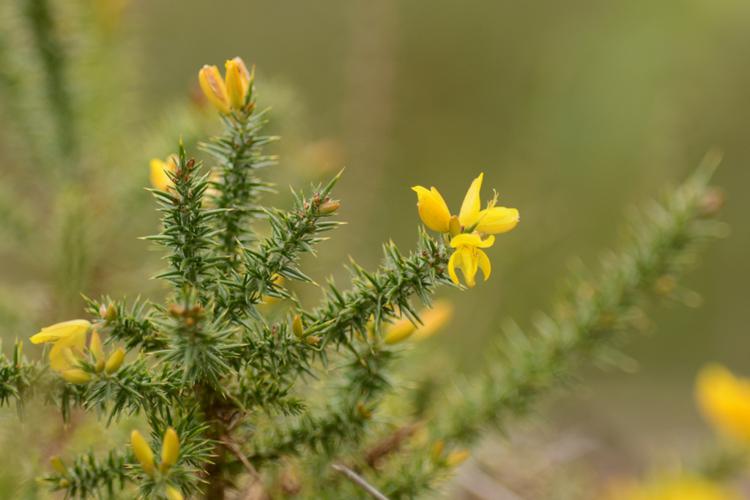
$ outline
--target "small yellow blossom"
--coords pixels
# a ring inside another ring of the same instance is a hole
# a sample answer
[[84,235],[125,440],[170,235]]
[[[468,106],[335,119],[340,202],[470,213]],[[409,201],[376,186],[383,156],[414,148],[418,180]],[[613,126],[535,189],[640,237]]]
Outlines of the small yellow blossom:
[[106,373],[110,375],[118,371],[124,360],[125,356],[125,351],[123,348],[119,348],[111,354],[107,360],[104,368]]
[[696,385],[696,397],[698,405],[706,418],[717,430],[729,438],[746,443],[750,443],[750,380],[733,375],[729,370],[720,365],[710,365],[703,368],[698,375]]
[[166,191],[173,186],[173,182],[168,173],[174,173],[177,169],[177,157],[174,155],[170,155],[166,161],[156,158],[152,159],[150,162],[150,181],[153,188],[163,191]]
[[[495,206],[497,201],[497,194],[490,201],[485,209],[481,209],[480,191],[483,180],[483,172],[473,180],[465,196],[457,218],[462,231],[475,231],[487,234],[497,234],[509,231],[516,227],[519,221],[519,211],[514,208],[501,207]],[[451,213],[443,197],[435,187],[428,189],[422,186],[415,186],[411,188],[417,193],[419,214],[424,224],[429,228],[437,232],[446,233],[450,232],[451,220]]]
[[44,328],[39,332],[31,337],[30,340],[33,344],[48,343],[53,343],[53,346],[49,353],[50,367],[54,370],[60,372],[77,367],[76,354],[82,354],[86,341],[86,336],[92,324],[85,320],[72,320],[55,324]]
[[176,488],[170,485],[167,485],[165,489],[165,496],[166,496],[168,500],[183,500],[184,498],[181,492]]
[[95,363],[96,371],[101,372],[105,367],[105,356],[101,339],[98,332],[95,329],[92,333],[89,343],[89,351],[93,354]]
[[391,324],[384,334],[384,343],[391,345],[404,341],[412,335],[416,329],[415,324],[407,318],[402,318]]
[[301,316],[298,314],[293,317],[292,324],[292,330],[294,334],[297,338],[302,338],[304,335],[304,325]]
[[141,434],[137,430],[133,430],[131,434],[131,444],[134,454],[141,465],[145,473],[150,476],[154,476],[155,470],[153,452],[148,444]]
[[[417,340],[422,340],[429,337],[442,327],[452,317],[453,307],[448,301],[439,301],[430,309],[425,309],[419,313],[421,324],[414,324],[409,318],[402,318],[389,325],[385,332],[384,338],[384,342],[390,345],[399,343],[411,337]],[[374,329],[374,324],[370,328]]]
[[412,337],[415,340],[423,340],[430,337],[448,323],[453,316],[454,308],[450,302],[444,300],[440,300],[435,302],[432,308],[420,313],[422,324],[417,328]]
[[449,453],[445,460],[446,464],[450,467],[456,467],[461,464],[468,459],[470,456],[469,450],[461,449],[460,450],[456,450]]
[[176,463],[179,455],[180,446],[179,439],[175,430],[171,426],[165,432],[162,445],[160,469],[162,472],[166,472],[170,467]]
[[483,239],[476,233],[469,234],[463,233],[451,239],[450,246],[456,249],[449,259],[448,269],[451,279],[455,284],[459,284],[459,280],[455,269],[461,269],[467,286],[471,288],[475,286],[476,282],[475,278],[478,270],[481,269],[484,277],[485,282],[490,276],[491,272],[491,264],[489,259],[485,252],[481,249],[491,247],[494,243],[494,236]]
[[229,101],[225,84],[217,67],[213,65],[204,65],[199,72],[199,83],[202,90],[207,99],[213,104],[220,113],[227,114],[230,110]]
[[739,500],[739,496],[731,490],[707,479],[694,476],[678,476],[674,477],[660,478],[641,484],[628,483],[613,485],[605,496],[606,500]]
[[83,384],[89,382],[92,378],[91,374],[81,369],[77,368],[72,368],[61,371],[62,377],[68,382],[72,384]]
[[227,93],[229,102],[232,108],[240,109],[244,106],[246,97],[248,94],[251,80],[251,76],[245,65],[243,60],[238,57],[225,61],[226,85]]
[[241,58],[236,57],[226,61],[225,67],[226,74],[224,80],[216,66],[204,65],[199,72],[199,84],[204,94],[220,113],[228,114],[233,110],[240,110],[251,111],[252,105],[246,105],[254,77],[254,70],[249,72]]
[[445,443],[442,439],[438,439],[440,440],[435,441],[431,449],[430,457],[433,462],[439,462],[442,458],[445,447]]

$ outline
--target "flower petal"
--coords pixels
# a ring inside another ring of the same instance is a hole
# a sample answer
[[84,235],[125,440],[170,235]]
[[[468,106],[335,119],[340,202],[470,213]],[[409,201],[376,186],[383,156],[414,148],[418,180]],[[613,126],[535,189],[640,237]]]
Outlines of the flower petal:
[[229,102],[225,83],[221,76],[217,67],[215,66],[204,65],[199,72],[199,84],[205,96],[220,112],[225,114],[229,113]]
[[232,107],[236,109],[241,109],[244,105],[246,96],[249,89],[249,85],[250,75],[244,63],[241,58],[237,57],[225,62],[226,84],[226,89],[229,102]]
[[479,268],[482,270],[484,281],[487,281],[490,276],[491,272],[491,263],[486,253],[480,250],[477,250],[477,260]]
[[459,251],[461,254],[462,265],[461,267],[466,285],[470,288],[472,288],[477,284],[475,279],[478,268],[477,250],[473,247],[462,247]]
[[458,235],[451,239],[450,246],[454,248],[465,247],[463,246],[469,247],[488,248],[492,246],[495,240],[494,236],[490,236],[484,240],[476,233],[464,233]]
[[477,231],[490,234],[498,234],[510,231],[515,228],[519,221],[519,212],[516,208],[494,207],[480,211],[478,223],[476,227]]
[[79,336],[83,334],[81,338],[81,349],[84,343],[86,334],[91,325],[88,320],[78,320],[72,320],[55,324],[41,329],[41,331],[31,337],[30,341],[35,344],[51,342],[55,342],[63,338],[71,336]]
[[478,177],[473,180],[464,198],[459,214],[459,220],[464,227],[469,227],[475,224],[478,219],[481,206],[480,193],[483,177],[483,172]]
[[455,285],[459,285],[460,282],[456,273],[455,268],[460,265],[460,256],[459,251],[455,251],[451,256],[448,263],[448,267],[449,275],[451,279]]
[[418,201],[417,205],[419,214],[422,221],[429,229],[439,232],[449,232],[450,212],[447,205],[437,189],[433,187],[429,190],[421,186],[415,186],[411,189],[416,192],[418,197]]

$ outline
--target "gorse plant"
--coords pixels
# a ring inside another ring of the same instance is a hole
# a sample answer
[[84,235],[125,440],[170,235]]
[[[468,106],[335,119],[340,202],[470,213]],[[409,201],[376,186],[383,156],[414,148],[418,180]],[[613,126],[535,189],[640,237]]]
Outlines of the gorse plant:
[[[160,233],[147,238],[165,249],[167,268],[156,277],[170,286],[163,303],[88,298],[89,319],[75,319],[43,328],[30,341],[51,344],[47,363],[27,362],[17,344],[12,360],[0,359],[0,403],[22,402],[38,391],[59,406],[66,420],[75,408],[96,412],[110,425],[125,415],[141,415],[149,427],[148,437],[133,429],[129,448],[125,443],[99,459],[94,452],[72,459],[54,458],[46,483],[70,497],[113,496],[179,499],[189,495],[220,499],[236,492],[262,491],[266,495],[305,494],[316,498],[413,497],[428,491],[469,456],[468,448],[487,424],[504,424],[506,416],[526,412],[537,397],[563,383],[580,360],[607,359],[626,332],[632,330],[644,295],[654,290],[670,293],[698,243],[718,233],[712,218],[717,212],[704,168],[638,225],[633,244],[606,265],[602,277],[579,283],[556,315],[542,320],[538,337],[514,331],[503,352],[490,359],[484,372],[454,393],[419,387],[409,396],[395,374],[405,342],[432,334],[450,315],[450,306],[440,303],[432,310],[432,297],[439,286],[461,286],[474,287],[480,269],[486,281],[492,271],[487,250],[499,234],[512,230],[519,221],[519,210],[497,206],[497,194],[482,208],[482,173],[472,181],[457,216],[452,214],[437,189],[416,186],[418,215],[432,234],[420,228],[415,250],[405,254],[390,242],[384,245],[384,262],[373,272],[351,263],[351,284],[344,290],[330,283],[319,306],[306,310],[286,286],[290,281],[312,282],[299,263],[339,223],[334,218],[341,206],[332,193],[339,176],[304,193],[294,192],[293,206],[285,210],[263,206],[261,195],[270,188],[260,171],[277,163],[263,148],[276,138],[262,134],[266,116],[256,102],[254,73],[238,58],[227,61],[225,76],[213,65],[199,71],[200,87],[223,121],[223,134],[201,145],[212,160],[206,169],[180,145],[176,155],[150,163],[153,194],[162,217]],[[265,237],[254,230],[261,225],[270,229]]]

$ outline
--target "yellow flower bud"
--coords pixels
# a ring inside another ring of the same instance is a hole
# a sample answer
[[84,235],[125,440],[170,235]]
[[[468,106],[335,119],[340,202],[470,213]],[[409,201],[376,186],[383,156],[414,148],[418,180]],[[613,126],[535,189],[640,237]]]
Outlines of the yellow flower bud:
[[177,170],[177,157],[174,155],[170,155],[166,161],[156,158],[152,159],[149,164],[150,168],[150,182],[153,187],[161,191],[166,191],[174,185],[174,184],[168,173],[175,173]]
[[450,302],[441,300],[434,304],[433,308],[420,313],[422,323],[416,330],[413,336],[414,340],[423,340],[431,336],[445,325],[453,316],[454,307]]
[[58,474],[63,475],[67,475],[67,469],[59,456],[52,456],[50,459],[50,463],[53,468]]
[[411,336],[416,329],[415,325],[408,319],[401,319],[392,324],[388,329],[384,337],[384,342],[389,345],[396,344],[405,340]]
[[166,472],[171,466],[175,464],[179,455],[180,443],[176,432],[171,426],[165,432],[162,445],[160,469],[162,472]]
[[72,384],[83,384],[88,382],[91,380],[92,376],[84,370],[76,368],[71,368],[73,369],[68,369],[61,372],[62,377],[68,382]]
[[117,348],[109,357],[105,365],[105,370],[107,374],[112,374],[118,371],[122,364],[124,360],[125,356],[125,350],[122,348]]
[[183,500],[184,498],[181,492],[176,488],[170,485],[167,485],[165,489],[165,496],[166,496],[168,500]]
[[251,76],[241,58],[237,57],[225,62],[226,82],[226,89],[229,102],[231,107],[239,110],[243,108],[245,104],[246,98],[250,89]]
[[131,434],[131,444],[134,454],[141,465],[145,473],[150,476],[153,476],[155,472],[153,453],[149,445],[143,437],[137,430],[133,430]]
[[304,327],[301,316],[298,314],[294,316],[292,323],[292,328],[293,332],[296,337],[301,338],[304,336]]
[[96,371],[100,372],[104,369],[105,361],[105,356],[100,336],[98,332],[95,329],[92,333],[89,343],[89,350],[93,355],[96,362]]
[[117,307],[112,302],[107,305],[101,304],[99,310],[100,317],[108,322],[115,320],[117,317]]
[[463,449],[454,451],[448,454],[445,461],[447,466],[452,467],[456,467],[465,461],[471,456],[468,450]]
[[451,215],[448,206],[437,189],[433,187],[429,190],[421,186],[415,186],[411,189],[416,192],[418,197],[417,207],[421,219],[426,226],[431,230],[443,233],[448,232]]
[[320,205],[318,210],[320,214],[324,215],[328,215],[333,213],[337,211],[340,207],[340,201],[336,200],[326,200]]
[[438,462],[442,457],[443,452],[445,447],[445,444],[443,440],[437,440],[433,445],[431,451],[431,458],[433,462]]
[[199,72],[199,83],[202,90],[207,99],[213,104],[220,113],[228,114],[230,110],[229,100],[227,94],[227,90],[224,81],[221,76],[217,67],[213,66],[204,65]]

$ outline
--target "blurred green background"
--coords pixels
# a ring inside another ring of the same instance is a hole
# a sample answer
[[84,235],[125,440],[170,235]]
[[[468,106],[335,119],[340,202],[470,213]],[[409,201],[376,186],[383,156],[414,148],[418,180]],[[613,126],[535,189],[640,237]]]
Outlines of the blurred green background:
[[[543,408],[544,419],[556,427],[583,430],[638,461],[698,445],[710,435],[693,406],[692,388],[695,371],[708,360],[722,361],[741,373],[750,374],[748,330],[744,318],[749,301],[750,197],[750,5],[746,0],[508,1],[396,0],[240,1],[140,1],[129,4],[124,21],[133,51],[135,83],[130,89],[145,115],[137,124],[147,131],[150,116],[161,116],[169,102],[189,98],[201,64],[219,64],[235,54],[257,65],[260,102],[274,104],[272,129],[286,137],[277,148],[283,160],[272,176],[279,184],[280,194],[267,200],[285,203],[287,184],[330,176],[343,166],[347,169],[337,191],[347,225],[322,246],[319,258],[310,260],[313,278],[345,280],[342,264],[351,256],[368,268],[379,262],[381,242],[391,238],[406,250],[416,241],[417,216],[412,184],[438,186],[451,207],[457,207],[472,177],[485,171],[485,197],[496,187],[503,204],[521,209],[519,229],[500,237],[490,253],[494,276],[471,294],[444,292],[458,307],[452,325],[427,347],[435,364],[449,357],[470,373],[488,343],[501,337],[501,324],[509,318],[529,326],[536,311],[549,309],[568,269],[579,261],[592,268],[605,248],[617,245],[624,220],[630,209],[684,179],[712,147],[724,152],[724,160],[714,179],[728,197],[723,218],[731,225],[731,236],[712,246],[687,284],[703,297],[697,309],[675,304],[658,310],[650,334],[634,338],[626,350],[640,365],[634,374],[593,369],[584,374],[583,390]],[[151,270],[160,256],[129,236],[116,244],[128,249],[129,262]],[[128,267],[108,290],[116,296],[136,293],[141,269]],[[140,172],[145,186],[149,155],[121,167]],[[300,289],[304,301],[313,305],[320,291]],[[141,224],[146,233],[156,228],[156,217]]]

